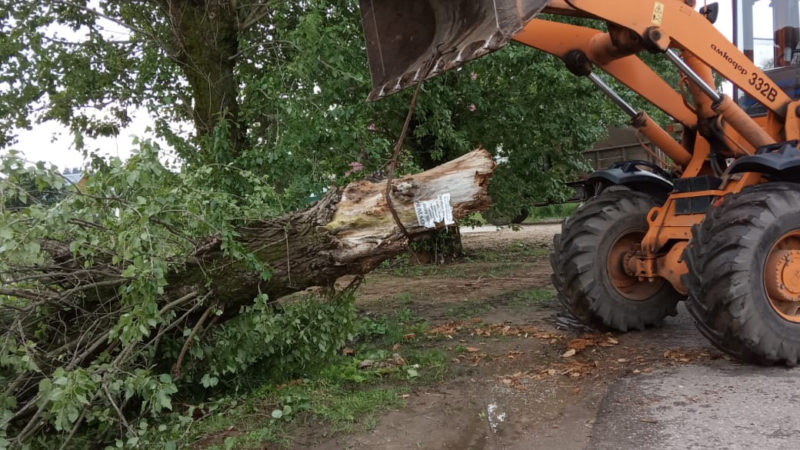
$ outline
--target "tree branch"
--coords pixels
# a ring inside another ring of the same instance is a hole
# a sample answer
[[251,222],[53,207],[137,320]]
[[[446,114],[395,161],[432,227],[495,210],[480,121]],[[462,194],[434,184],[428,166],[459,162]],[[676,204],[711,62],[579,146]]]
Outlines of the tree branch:
[[239,31],[244,31],[256,24],[270,13],[273,10],[267,5],[262,5],[261,7],[255,8],[249,15],[239,26]]
[[116,18],[107,15],[101,12],[87,6],[67,0],[50,0],[54,3],[61,4],[67,6],[74,7],[116,24],[132,31],[143,32],[143,30],[132,25],[124,22]]
[[183,360],[194,337],[200,329],[210,313],[212,312],[216,305],[210,305],[198,320],[183,346],[175,365],[172,370],[174,380],[180,379],[181,374],[180,372]]

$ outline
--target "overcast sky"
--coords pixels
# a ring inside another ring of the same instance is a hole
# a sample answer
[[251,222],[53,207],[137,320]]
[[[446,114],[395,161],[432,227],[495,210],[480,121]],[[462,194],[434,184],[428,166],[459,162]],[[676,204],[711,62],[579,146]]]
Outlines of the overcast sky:
[[[84,162],[82,153],[75,148],[71,135],[65,128],[53,122],[35,125],[33,130],[20,130],[17,144],[11,147],[23,152],[29,161],[46,161],[54,164],[63,170],[82,166]],[[154,137],[145,131],[151,124],[151,120],[145,110],[131,112],[133,120],[130,126],[122,131],[117,138],[85,139],[86,147],[91,150],[97,149],[101,155],[114,156],[125,159],[131,154],[133,137]],[[716,25],[730,40],[732,33],[732,14],[730,2],[725,1],[720,4],[720,14]],[[125,30],[110,22],[104,21],[102,25],[110,35],[119,38],[120,34],[126,34]],[[67,29],[57,29],[52,32],[62,38],[76,40],[80,40],[80,34]],[[724,89],[730,94],[730,84]]]
[[[66,128],[55,122],[51,121],[41,124],[34,124],[32,130],[17,130],[18,142],[10,148],[20,150],[30,162],[45,161],[54,164],[63,170],[80,167],[84,164],[83,153],[75,148],[72,136]],[[133,136],[149,137],[146,131],[152,122],[145,110],[129,111],[133,122],[116,137],[95,139],[86,138],[84,142],[87,150],[98,150],[98,154],[125,159],[131,155]],[[87,29],[73,30],[68,27],[49,27],[47,32],[51,37],[73,42],[80,42],[86,39]],[[125,39],[129,34],[128,30],[121,26],[108,20],[100,18],[98,24],[103,35],[110,39],[118,40]],[[91,8],[98,8],[98,0],[93,0],[87,5]]]
[[[18,143],[11,148],[24,152],[28,161],[45,161],[53,163],[61,169],[82,167],[84,161],[82,153],[75,148],[71,134],[65,128],[54,122],[48,122],[40,125],[34,125],[33,130],[24,130],[19,133]],[[126,159],[130,156],[133,145],[133,136],[147,137],[146,129],[151,123],[146,111],[137,111],[130,126],[124,129],[119,136],[113,138],[85,139],[86,150],[96,150],[101,155]]]

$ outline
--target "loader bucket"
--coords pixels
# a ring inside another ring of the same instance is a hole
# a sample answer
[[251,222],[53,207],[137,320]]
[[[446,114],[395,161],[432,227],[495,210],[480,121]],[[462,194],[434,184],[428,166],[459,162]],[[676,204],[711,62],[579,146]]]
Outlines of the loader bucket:
[[419,82],[421,78],[430,78],[503,47],[539,12],[545,7],[549,0],[359,0],[373,87],[368,99],[372,101],[382,98]]

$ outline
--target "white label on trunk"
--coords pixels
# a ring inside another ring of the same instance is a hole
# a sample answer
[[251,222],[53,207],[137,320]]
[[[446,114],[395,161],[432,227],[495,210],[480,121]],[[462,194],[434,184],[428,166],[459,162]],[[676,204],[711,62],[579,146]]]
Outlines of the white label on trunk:
[[418,220],[420,226],[427,228],[436,228],[436,223],[442,223],[446,226],[455,224],[453,217],[453,211],[450,202],[451,197],[450,194],[443,194],[438,198],[426,201],[418,201],[414,203],[416,213]]

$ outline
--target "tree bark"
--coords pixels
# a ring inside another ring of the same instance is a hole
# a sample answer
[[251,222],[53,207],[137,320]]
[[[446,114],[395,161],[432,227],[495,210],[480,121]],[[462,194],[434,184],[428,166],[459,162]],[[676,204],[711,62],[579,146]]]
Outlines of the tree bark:
[[[228,310],[251,302],[256,295],[263,293],[274,299],[315,286],[331,286],[341,276],[366,274],[383,261],[407,249],[408,240],[396,226],[383,196],[385,182],[360,181],[331,192],[309,209],[274,220],[260,221],[241,228],[241,243],[273,268],[269,281],[262,281],[257,273],[245,270],[241,265],[230,265],[222,253],[219,242],[210,244],[201,254],[196,255],[191,266],[171,277],[169,296],[175,298],[193,291],[203,290],[203,273],[210,277],[217,302]],[[486,187],[496,165],[486,150],[477,150],[426,172],[394,180],[392,192],[394,207],[412,239],[433,232],[419,225],[414,206],[414,202],[434,199],[443,194],[450,194],[453,216],[456,220],[491,206]]]
[[236,156],[243,146],[245,139],[245,127],[240,121],[238,97],[239,87],[235,76],[236,56],[239,50],[237,13],[232,3],[228,0],[162,0],[168,13],[175,44],[174,58],[178,63],[188,80],[194,101],[193,110],[193,119],[198,138],[211,138],[216,126],[223,121],[227,122],[231,148],[228,156]]

